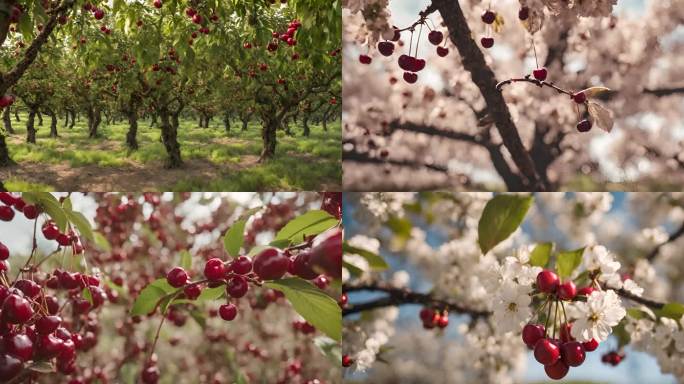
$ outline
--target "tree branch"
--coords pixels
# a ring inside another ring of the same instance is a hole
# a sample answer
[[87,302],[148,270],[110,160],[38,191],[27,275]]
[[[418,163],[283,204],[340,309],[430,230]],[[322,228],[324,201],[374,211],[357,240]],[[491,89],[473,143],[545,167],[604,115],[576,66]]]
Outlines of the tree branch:
[[650,89],[644,89],[644,93],[649,94],[651,94],[659,97],[664,96],[668,96],[670,95],[684,93],[684,87],[674,87],[676,88],[672,88]]
[[661,248],[666,245],[675,241],[684,235],[684,222],[674,233],[669,235],[668,239],[661,243],[656,246],[646,257],[647,260],[651,261],[658,255]]
[[542,191],[547,189],[537,174],[531,157],[525,148],[516,127],[513,122],[509,111],[502,94],[496,90],[496,79],[493,72],[486,62],[483,53],[472,38],[472,33],[468,26],[467,22],[458,2],[453,0],[433,0],[432,5],[438,9],[449,31],[450,38],[459,51],[463,66],[471,75],[473,81],[478,87],[486,103],[489,114],[492,118],[502,138],[504,144],[521,173],[525,176],[525,188],[529,190]]
[[355,151],[345,151],[343,154],[343,161],[352,161],[364,163],[383,165],[390,164],[388,165],[418,168],[426,168],[430,170],[442,173],[448,173],[448,168],[438,165],[417,163],[403,160],[385,159],[375,158],[363,153]]
[[382,308],[392,306],[399,306],[407,304],[420,304],[424,306],[432,307],[456,313],[469,315],[474,318],[487,317],[491,314],[490,312],[466,307],[459,303],[445,299],[437,298],[430,294],[419,293],[411,291],[407,289],[401,289],[379,284],[365,284],[353,286],[343,285],[343,292],[369,291],[386,293],[388,296],[381,298],[358,304],[348,304],[343,310],[343,316],[347,316],[356,313],[367,310]]
[[666,304],[637,296],[623,289],[615,289],[608,287],[614,290],[619,296],[644,305],[652,309],[661,309]]

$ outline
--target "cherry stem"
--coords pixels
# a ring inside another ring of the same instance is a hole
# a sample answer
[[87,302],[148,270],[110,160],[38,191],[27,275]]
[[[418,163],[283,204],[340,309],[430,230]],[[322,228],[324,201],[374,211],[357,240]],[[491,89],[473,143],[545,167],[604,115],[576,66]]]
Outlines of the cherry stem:
[[532,47],[533,45],[533,50],[535,58],[536,67],[539,68],[538,58],[537,57],[536,48],[533,37],[531,37]]
[[551,82],[541,81],[530,77],[530,75],[527,75],[523,78],[512,78],[501,82],[496,85],[496,90],[501,91],[504,86],[512,83],[521,82],[525,82],[537,85],[537,86],[542,87],[546,86],[551,88],[555,90],[560,94],[565,94],[571,96],[574,94],[572,92],[561,88],[557,86]]
[[555,339],[557,326],[558,314],[558,299],[554,300],[555,306],[554,315],[554,319],[552,324],[553,328],[553,339]]
[[564,304],[561,300],[561,307],[563,312],[563,316],[566,324],[568,323],[567,316],[564,305]]
[[549,306],[545,323],[545,336],[547,335],[548,331],[548,327],[551,314],[552,303],[551,302]]
[[37,225],[38,218],[37,216],[34,220],[33,230],[32,249],[31,253],[29,257],[24,265],[20,270],[12,284],[13,287],[22,275],[25,269],[29,266],[37,248],[37,237],[36,239]]
[[536,311],[533,317],[532,318],[533,320],[536,316],[538,318],[539,313],[544,309],[549,302],[549,298],[548,295],[546,299],[543,303]]
[[416,46],[415,47],[415,57],[418,57],[418,51],[420,40],[420,39],[422,35],[423,24],[420,25],[419,33]]

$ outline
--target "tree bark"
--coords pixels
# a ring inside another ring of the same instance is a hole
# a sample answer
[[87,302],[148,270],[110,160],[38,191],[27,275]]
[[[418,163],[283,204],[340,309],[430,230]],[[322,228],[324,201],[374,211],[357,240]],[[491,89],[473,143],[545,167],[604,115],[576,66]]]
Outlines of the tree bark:
[[3,120],[5,129],[8,134],[13,134],[15,133],[13,129],[12,124],[10,113],[10,107],[6,107],[3,113]]
[[259,162],[263,162],[273,158],[275,155],[276,146],[277,142],[276,137],[276,132],[280,122],[272,118],[267,118],[263,120],[262,128],[262,132],[263,148],[260,157]]
[[177,130],[170,121],[169,111],[166,106],[159,109],[159,116],[161,121],[162,141],[169,157],[167,165],[168,168],[179,168],[182,164],[179,142],[177,140]]
[[138,150],[137,135],[138,123],[137,118],[137,114],[134,107],[127,110],[127,114],[129,125],[129,129],[126,136],[126,143],[127,147],[131,150]]
[[55,138],[59,137],[57,130],[57,126],[58,122],[56,113],[51,109],[46,109],[45,113],[51,118],[50,129],[50,136],[51,138]]
[[65,110],[65,116],[63,128],[67,128],[69,124],[69,116],[70,118],[69,110]]
[[69,127],[69,129],[73,129],[78,116],[75,111],[72,110],[70,111],[71,115],[71,121]]
[[224,113],[223,121],[226,133],[229,134],[231,126],[230,116],[231,115],[227,112]]
[[27,143],[36,143],[36,131],[34,126],[34,122],[36,113],[36,108],[32,107],[30,107],[29,113],[27,121],[27,140],[26,138]]
[[502,94],[496,88],[497,81],[494,73],[485,61],[484,55],[472,37],[472,33],[465,18],[459,2],[450,0],[433,0],[432,4],[421,16],[425,15],[438,10],[442,17],[449,32],[449,37],[458,50],[464,69],[470,73],[473,81],[480,91],[485,101],[489,114],[492,118],[505,146],[519,170],[525,176],[526,189],[533,191],[543,191],[548,189],[537,175],[533,160],[523,144]]
[[88,107],[88,118],[89,138],[96,138],[98,135],[98,129],[101,122],[101,110],[97,107]]
[[242,131],[246,131],[248,127],[248,124],[251,119],[252,115],[253,117],[253,112],[251,112],[245,115],[241,115],[240,120],[241,118],[242,124]]
[[4,134],[0,131],[0,167],[4,167],[13,164],[13,162],[9,154],[9,150],[6,143]]
[[17,107],[16,109],[15,107],[14,112],[16,122],[20,122],[21,121],[19,115]]
[[42,127],[43,125],[43,121],[42,114],[39,110],[38,112],[37,110],[36,115],[38,119],[38,126]]
[[157,125],[157,114],[153,114],[155,113],[151,114],[151,118],[150,125],[148,126],[153,127]]

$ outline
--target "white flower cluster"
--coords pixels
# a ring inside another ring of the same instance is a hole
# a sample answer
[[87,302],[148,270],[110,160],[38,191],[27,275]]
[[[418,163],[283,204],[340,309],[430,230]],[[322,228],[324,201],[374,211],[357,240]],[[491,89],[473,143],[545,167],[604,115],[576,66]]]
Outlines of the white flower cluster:
[[636,349],[652,354],[656,358],[663,373],[670,373],[674,375],[680,383],[684,381],[684,348],[684,316],[679,321],[669,318],[662,318],[657,322],[654,321],[655,317],[652,311],[645,307],[638,308],[649,316],[638,319],[629,316],[625,329],[629,334],[631,341],[631,345]]
[[373,319],[369,321],[365,320],[354,324],[345,331],[344,336],[343,348],[346,354],[350,356],[354,361],[353,368],[357,371],[364,371],[371,367],[375,361],[383,346],[388,342],[395,332],[395,327],[394,323],[399,314],[399,309],[394,307],[373,310]]
[[575,302],[568,306],[569,317],[576,319],[571,330],[571,334],[579,341],[584,342],[590,341],[593,339],[599,342],[605,341],[612,332],[612,327],[617,326],[622,319],[626,316],[626,311],[622,304],[620,299],[614,290],[595,291],[590,294],[586,302]]
[[403,205],[409,201],[413,200],[415,193],[411,192],[399,192],[393,193],[371,192],[369,193],[364,193],[361,199],[361,203],[365,205],[368,210],[374,215],[382,220],[388,219],[387,218],[392,215],[397,216],[404,216],[404,210]]

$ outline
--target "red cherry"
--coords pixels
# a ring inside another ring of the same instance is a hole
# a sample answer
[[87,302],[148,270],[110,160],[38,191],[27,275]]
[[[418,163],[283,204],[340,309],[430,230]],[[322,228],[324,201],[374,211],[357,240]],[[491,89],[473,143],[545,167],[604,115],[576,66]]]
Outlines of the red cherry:
[[61,317],[52,315],[46,316],[40,318],[36,321],[35,326],[36,332],[43,335],[52,333],[58,328],[62,321]]
[[393,54],[395,47],[393,43],[388,41],[383,41],[385,42],[379,42],[378,45],[378,51],[384,56],[390,56]]
[[343,355],[342,360],[342,366],[346,368],[346,367],[350,367],[353,363],[354,362],[352,358],[348,355]]
[[31,280],[22,279],[15,282],[15,288],[19,289],[23,293],[25,297],[34,298],[39,295],[41,288],[38,284]]
[[584,132],[588,132],[592,127],[592,124],[590,120],[584,119],[578,123],[576,127],[578,131],[584,133]]
[[310,280],[315,278],[320,274],[313,270],[311,263],[311,253],[308,251],[303,251],[298,254],[294,259],[291,264],[291,273],[304,279]]
[[8,248],[1,242],[0,243],[0,260],[7,260],[9,257],[10,253]]
[[257,254],[253,261],[253,270],[261,280],[274,280],[279,279],[287,272],[290,261],[278,248],[267,248]]
[[187,284],[189,278],[187,272],[181,267],[175,267],[168,272],[166,277],[167,281],[171,286],[175,288],[179,288]]
[[10,206],[14,205],[15,199],[15,198],[11,193],[5,192],[0,192],[0,202],[4,203],[6,205]]
[[432,321],[432,320],[434,316],[434,310],[427,308],[423,308],[419,313],[419,315],[420,319],[424,322]]
[[573,323],[562,323],[560,329],[560,338],[561,342],[565,342],[574,341],[574,337],[572,337],[571,332],[571,328],[572,330]]
[[448,55],[449,51],[449,49],[445,47],[439,46],[436,49],[437,54],[441,57],[444,57]]
[[437,322],[437,326],[440,328],[444,329],[445,328],[449,325],[449,319],[447,315],[442,315],[444,316],[440,316]]
[[571,300],[576,296],[577,292],[576,285],[571,280],[560,285],[558,289],[558,297],[562,300]]
[[226,290],[229,295],[234,298],[240,298],[244,296],[247,292],[249,287],[247,282],[244,277],[240,276],[233,276],[228,282]]
[[557,290],[559,283],[559,279],[557,274],[549,270],[542,270],[537,276],[536,281],[537,285],[537,289],[541,292],[548,293],[553,293]]
[[39,212],[38,208],[34,205],[26,205],[23,209],[23,210],[24,215],[27,219],[32,220],[38,217]]
[[481,40],[481,45],[485,48],[491,48],[494,44],[494,39],[490,37],[482,37]]
[[6,354],[0,354],[0,381],[4,382],[8,382],[12,379],[16,377],[22,370],[23,366],[22,362],[18,359],[10,355]]
[[522,331],[522,338],[525,344],[529,347],[534,347],[538,340],[542,339],[545,334],[545,327],[540,324],[526,324]]
[[406,71],[412,71],[414,58],[410,56],[403,54],[398,58],[398,64],[400,68]]
[[370,56],[363,54],[359,56],[359,59],[360,63],[365,64],[369,64],[372,62],[372,58]]
[[590,352],[595,350],[598,348],[599,342],[592,338],[590,341],[582,343],[584,350]]
[[71,240],[69,236],[65,234],[59,234],[56,240],[57,240],[58,244],[62,246],[66,246],[71,245]]
[[42,226],[42,232],[45,238],[49,240],[56,240],[60,233],[58,228],[57,227],[54,223],[49,223],[49,222]]
[[435,30],[432,30],[428,35],[428,40],[434,45],[439,45],[443,40],[443,33],[439,31]]
[[147,367],[142,371],[141,376],[142,382],[145,384],[157,384],[160,376],[160,372],[158,367],[156,365],[152,365]]
[[407,83],[412,84],[416,82],[418,78],[418,75],[415,73],[408,72],[404,72],[403,77],[403,78]]
[[162,6],[162,1],[160,0],[154,0],[153,2],[153,6],[158,9],[160,9]]
[[100,20],[103,19],[105,14],[103,10],[99,9],[98,9],[94,11],[94,16],[96,20]]
[[580,91],[581,92],[574,93],[571,97],[574,102],[578,104],[583,104],[586,100],[587,98],[585,93]]
[[325,289],[329,286],[330,282],[330,280],[324,275],[320,275],[313,280],[314,285],[315,285],[320,289]]
[[555,380],[559,380],[565,376],[569,372],[569,368],[562,360],[558,360],[553,364],[544,366],[544,369],[546,373],[550,378]]
[[518,16],[521,21],[524,21],[528,19],[529,17],[529,8],[525,6],[526,7],[522,7],[519,11]]
[[533,71],[533,75],[536,80],[542,81],[546,80],[548,73],[547,69],[544,67],[540,68],[538,68],[534,70]]
[[569,366],[574,367],[580,366],[584,362],[585,358],[585,351],[581,343],[575,341],[571,341],[561,345],[561,355],[564,363]]
[[203,20],[202,16],[199,14],[194,14],[192,18],[193,23],[197,24],[201,24]]
[[485,10],[481,16],[482,21],[487,24],[491,24],[495,21],[496,17],[496,13],[490,10]]
[[15,294],[10,294],[4,301],[2,307],[2,314],[4,319],[8,322],[14,324],[22,324],[28,321],[33,315],[33,310],[29,301]]
[[544,338],[537,341],[535,345],[534,352],[534,356],[537,361],[543,365],[548,365],[553,364],[560,359],[560,351],[559,347],[550,340],[546,338]]
[[15,214],[13,209],[11,207],[2,205],[4,206],[0,206],[0,220],[9,222],[13,219]]
[[242,275],[248,274],[252,269],[252,260],[245,256],[240,256],[232,262],[232,271],[237,274]]
[[224,305],[220,306],[219,310],[219,314],[222,319],[226,321],[230,321],[234,320],[237,315],[237,307],[233,304],[226,304],[228,305]]
[[583,287],[578,290],[577,295],[581,295],[588,296],[595,290],[592,286],[585,286],[587,287]]
[[201,292],[201,287],[197,284],[193,284],[195,285],[189,285],[184,289],[184,293],[186,297],[190,300],[195,300],[200,296]]
[[225,274],[225,269],[223,261],[217,258],[212,258],[207,261],[205,265],[204,272],[205,277],[210,280],[219,280],[223,278]]
[[10,334],[5,336],[3,340],[4,342],[5,352],[22,361],[25,362],[31,359],[33,354],[33,344],[30,338],[25,334],[17,333],[19,334]]

